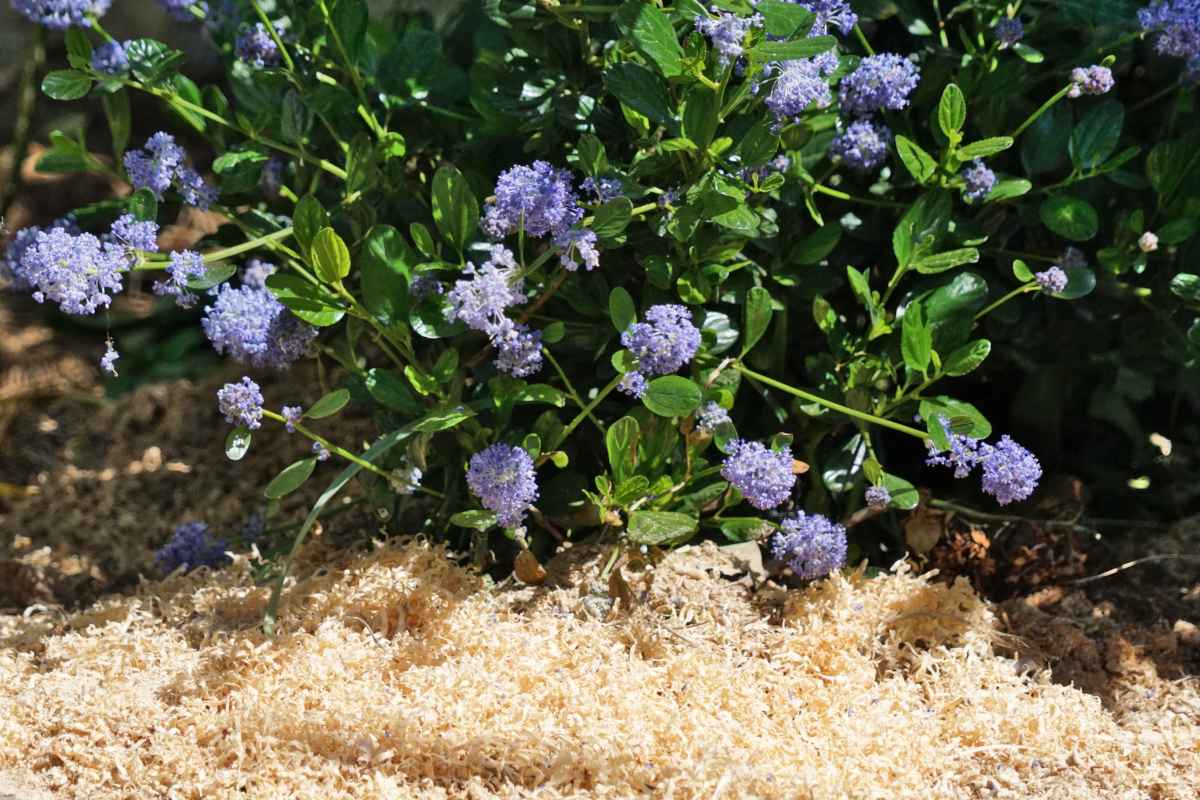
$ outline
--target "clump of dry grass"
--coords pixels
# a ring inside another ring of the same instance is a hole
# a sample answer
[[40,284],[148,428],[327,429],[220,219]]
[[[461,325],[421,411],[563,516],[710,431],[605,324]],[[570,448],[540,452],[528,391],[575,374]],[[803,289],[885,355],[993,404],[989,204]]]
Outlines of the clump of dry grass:
[[279,635],[267,640],[255,626],[267,595],[251,583],[246,559],[219,573],[175,577],[67,617],[48,616],[0,624],[0,768],[15,785],[64,797],[665,797],[895,797],[1195,798],[1200,764],[1196,694],[1183,685],[1153,713],[1116,717],[1089,694],[1017,672],[1015,661],[995,655],[991,611],[965,585],[937,586],[902,569],[872,580],[857,572],[798,591],[752,590],[726,555],[710,545],[675,553],[654,569],[628,577],[635,602],[597,618],[589,580],[543,589],[493,591],[427,543],[404,540],[364,553],[314,553],[286,596]]

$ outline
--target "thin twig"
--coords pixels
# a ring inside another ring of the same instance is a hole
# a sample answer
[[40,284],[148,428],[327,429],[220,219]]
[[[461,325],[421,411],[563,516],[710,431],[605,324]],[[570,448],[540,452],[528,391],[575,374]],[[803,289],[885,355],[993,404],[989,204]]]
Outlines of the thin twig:
[[1090,583],[1105,578],[1110,577],[1140,564],[1177,559],[1181,560],[1200,561],[1200,555],[1178,554],[1159,554],[1133,560],[1096,575],[1072,580],[1064,582],[1070,585],[1080,585]]

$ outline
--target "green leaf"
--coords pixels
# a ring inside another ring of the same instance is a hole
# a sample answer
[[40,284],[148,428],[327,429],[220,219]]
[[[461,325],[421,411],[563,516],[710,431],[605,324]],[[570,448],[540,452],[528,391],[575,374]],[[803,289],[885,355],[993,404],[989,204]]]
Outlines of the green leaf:
[[[131,114],[129,94],[126,90],[120,90],[115,92],[103,94],[100,99],[109,125],[114,155],[119,162],[129,142],[131,130]],[[79,30],[72,27],[68,32]]]
[[609,165],[604,144],[594,135],[589,133],[582,135],[576,145],[576,149],[580,166],[585,173],[592,177],[600,177],[609,171]]
[[749,167],[760,165],[765,163],[775,156],[779,148],[779,136],[772,131],[772,124],[765,119],[759,121],[748,130],[740,140],[736,151],[743,165]]
[[338,389],[324,395],[302,414],[304,418],[313,419],[320,419],[329,417],[341,411],[349,402],[351,395],[348,389]]
[[919,414],[926,422],[935,444],[945,450],[944,435],[939,442],[938,431],[939,427],[937,420],[941,415],[949,419],[951,431],[977,439],[984,439],[991,435],[992,428],[986,417],[973,405],[943,395],[921,401],[919,405]]
[[950,353],[966,341],[974,324],[973,316],[987,302],[988,288],[986,281],[978,275],[970,272],[960,272],[949,283],[936,289],[923,300],[927,320],[933,332],[934,348],[938,353]]
[[1009,199],[1025,195],[1032,189],[1032,183],[1024,179],[1005,179],[1000,181],[992,191],[987,195],[986,199],[993,202]]
[[205,272],[201,277],[187,280],[185,285],[190,289],[201,291],[207,290],[226,281],[236,273],[236,266],[229,262],[221,262],[208,265]]
[[1044,225],[1056,234],[1074,241],[1087,241],[1097,234],[1099,226],[1098,215],[1094,208],[1084,200],[1066,195],[1058,195],[1046,199],[1039,208],[1039,215]]
[[293,143],[301,143],[308,134],[314,117],[305,104],[300,94],[294,89],[289,89],[284,95],[280,112],[280,131],[284,140]]
[[603,79],[606,89],[625,105],[653,121],[662,124],[670,124],[673,118],[670,109],[671,105],[666,86],[658,75],[641,66],[625,60],[609,68],[604,73]]
[[335,29],[351,63],[357,63],[363,53],[369,20],[367,3],[363,0],[336,0],[329,17],[330,26]]
[[279,499],[297,490],[312,474],[318,460],[314,457],[307,457],[288,466],[269,482],[264,491],[265,498],[273,500]]
[[968,144],[957,150],[957,156],[963,161],[987,157],[1004,151],[1012,147],[1014,140],[1007,136],[985,138]]
[[958,140],[966,118],[966,100],[961,90],[955,83],[950,83],[944,89],[938,105],[938,118],[939,126],[944,134],[952,141]]
[[636,467],[638,443],[640,436],[640,427],[636,419],[629,415],[618,420],[609,427],[605,434],[605,441],[610,467],[614,477],[618,483],[632,475]]
[[146,188],[136,190],[127,200],[129,213],[141,221],[153,221],[157,218],[158,202],[152,191]]
[[718,126],[718,114],[720,110],[720,100],[716,92],[701,84],[697,84],[687,94],[683,109],[682,126],[683,135],[694,142],[701,151],[706,150],[712,141]]
[[93,49],[90,41],[82,28],[73,26],[67,29],[65,33],[65,44],[68,56],[68,60],[71,67],[78,70],[86,70],[90,69]]
[[952,352],[944,361],[942,369],[945,374],[952,376],[960,376],[968,374],[980,366],[990,353],[992,343],[985,339],[980,339],[968,343]]
[[749,50],[750,58],[760,63],[791,60],[811,57],[825,52],[833,48],[838,40],[832,36],[814,36],[786,42],[764,41]]
[[456,513],[450,517],[449,522],[460,527],[481,531],[485,531],[497,525],[497,516],[494,512],[479,510],[471,510]]
[[632,475],[619,482],[613,494],[612,500],[617,506],[626,507],[642,499],[650,492],[650,480],[642,475]]
[[1071,300],[1080,298],[1089,294],[1093,291],[1096,285],[1096,277],[1094,272],[1086,267],[1076,267],[1064,267],[1069,282],[1062,292],[1052,295],[1058,299]]
[[915,373],[924,374],[930,363],[932,351],[932,332],[925,320],[923,307],[918,303],[913,303],[908,306],[902,319],[901,351],[906,366]]
[[275,273],[267,278],[266,286],[274,295],[300,319],[318,327],[327,327],[335,324],[342,319],[345,313],[337,298],[296,275]]
[[1053,106],[1034,122],[1021,137],[1021,158],[1027,176],[1032,177],[1038,174],[1055,171],[1068,162],[1068,144],[1073,122],[1073,112],[1067,104],[1060,103]]
[[901,510],[910,510],[916,507],[919,501],[919,492],[910,482],[897,476],[884,472],[881,477],[880,484],[891,494],[891,506]]
[[412,267],[417,257],[398,230],[390,225],[375,225],[367,233],[359,260],[359,269],[362,285],[362,299],[367,308],[375,314],[388,320],[401,319],[407,314],[409,303],[408,289],[412,276]]
[[655,414],[665,417],[682,417],[690,414],[702,403],[703,395],[699,386],[687,378],[677,375],[667,375],[650,380],[642,400],[644,405]]
[[1182,299],[1193,303],[1200,302],[1200,276],[1189,273],[1178,273],[1171,280],[1169,286],[1171,292]]
[[296,206],[293,219],[294,236],[300,246],[301,252],[306,253],[310,252],[317,233],[330,225],[328,215],[319,201],[311,195],[305,195]]
[[765,539],[772,534],[775,529],[770,523],[755,517],[722,517],[719,521],[722,534],[731,542],[747,542]]
[[828,257],[836,247],[840,240],[843,231],[839,224],[831,222],[821,227],[801,240],[791,251],[790,258],[795,264],[810,265],[816,264]]
[[410,417],[422,414],[425,410],[423,405],[414,394],[406,381],[400,378],[394,370],[371,368],[363,377],[365,387],[375,401],[386,408]]
[[895,140],[897,151],[902,161],[908,170],[917,181],[922,184],[928,181],[936,171],[937,163],[931,155],[913,141],[902,135],[896,135]]
[[1014,259],[1012,266],[1012,271],[1017,280],[1024,283],[1034,280],[1034,275],[1022,259]]
[[1036,49],[1022,42],[1017,42],[1013,47],[1014,52],[1022,59],[1026,62],[1036,64],[1044,61],[1044,55]]
[[638,511],[630,515],[627,534],[630,541],[637,544],[662,546],[679,544],[691,538],[698,530],[698,520],[690,515],[677,512],[657,511]]
[[565,325],[562,321],[556,321],[547,325],[542,331],[542,342],[545,344],[554,344],[559,342],[564,338],[566,330]]
[[1189,239],[1200,229],[1200,220],[1186,217],[1174,220],[1160,227],[1157,232],[1160,243],[1166,245],[1175,245],[1180,244]]
[[921,274],[936,274],[967,263],[977,263],[979,259],[979,251],[975,248],[971,247],[948,251],[916,259],[911,265]]
[[1124,109],[1120,102],[1114,99],[1106,99],[1092,108],[1080,121],[1072,131],[1069,142],[1069,153],[1072,161],[1077,168],[1084,171],[1089,171],[1101,165],[1116,149],[1120,136],[1124,119]]
[[134,77],[145,83],[156,84],[164,82],[174,74],[174,67],[185,58],[183,53],[173,49],[161,42],[147,38],[141,38],[126,43],[126,51]]
[[69,101],[79,99],[87,95],[91,88],[92,80],[87,74],[76,70],[56,70],[47,74],[41,84],[42,91],[50,98],[61,101]]
[[785,0],[762,0],[754,9],[763,16],[765,33],[778,39],[789,39],[799,33],[807,33],[811,28],[816,16],[804,7]]
[[590,227],[601,240],[611,240],[621,235],[629,224],[632,218],[632,203],[626,196],[612,198],[597,209]]
[[242,459],[248,451],[250,447],[252,438],[252,432],[243,425],[237,427],[228,434],[225,441],[225,453],[228,459],[232,461],[238,461]]
[[559,390],[547,384],[532,384],[520,389],[515,398],[515,402],[522,403],[530,403],[549,404],[560,408],[566,405],[566,396]]
[[320,230],[314,238],[311,250],[311,261],[318,277],[327,283],[338,283],[349,274],[351,263],[349,251],[343,239],[329,226]]
[[624,34],[632,40],[637,49],[655,64],[663,75],[669,78],[681,75],[684,54],[668,16],[657,6],[637,0],[629,0],[617,11],[617,21]]
[[745,304],[745,327],[741,355],[744,356],[751,351],[765,333],[770,323],[772,315],[772,304],[770,292],[765,288],[755,286],[747,292]]
[[452,428],[466,420],[476,415],[476,412],[465,406],[456,406],[454,407],[435,410],[413,424],[412,429],[417,432],[435,432]]
[[459,170],[452,166],[446,165],[438,169],[433,179],[432,212],[435,223],[443,238],[460,253],[465,249],[475,231],[479,215],[479,205],[465,178]]
[[609,308],[610,318],[614,327],[618,333],[624,333],[636,320],[636,309],[633,298],[627,290],[619,286],[612,289],[609,296]]

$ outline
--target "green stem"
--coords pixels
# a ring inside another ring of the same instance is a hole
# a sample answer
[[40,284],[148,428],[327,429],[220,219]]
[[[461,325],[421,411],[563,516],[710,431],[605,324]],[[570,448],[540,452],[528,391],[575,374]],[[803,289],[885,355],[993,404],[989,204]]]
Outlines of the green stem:
[[381,127],[371,111],[371,105],[367,96],[361,75],[353,62],[350,58],[339,33],[332,20],[325,0],[317,0],[327,27],[330,32],[339,55],[345,66],[360,102],[361,106],[360,115],[378,138],[382,139],[386,132]]
[[[586,408],[586,405],[558,362],[553,355],[548,347],[543,346],[542,351],[562,381],[569,395],[572,399],[581,409]],[[589,411],[588,416],[596,426],[598,430],[602,433],[604,432],[604,425]]]
[[1011,138],[1016,139],[1045,112],[1069,93],[1073,83],[1069,83],[1052,96],[1034,112],[1011,134]]
[[818,183],[811,187],[814,192],[851,202],[880,207],[889,208],[909,208],[904,204],[891,201],[879,200],[851,195],[842,191],[830,188]]
[[996,309],[1019,295],[1033,291],[1037,291],[1040,287],[1035,282],[1030,282],[1019,287],[1009,292],[977,313],[974,317],[976,321],[982,318]]
[[166,90],[146,85],[136,81],[126,79],[122,81],[126,86],[145,92],[170,104],[187,110],[210,121],[238,132],[255,142],[287,154],[296,159],[316,167],[344,181],[348,178],[348,172],[324,159],[314,158],[297,149],[253,131],[246,131],[237,125],[206,108],[186,100]]
[[559,435],[550,450],[557,450],[583,420],[589,417],[593,411],[605,397],[615,389],[624,376],[619,374],[602,389],[593,400],[583,407],[581,411],[563,430]]
[[866,37],[860,26],[856,23],[854,30],[856,37],[869,56],[874,56],[875,52]]
[[740,363],[734,363],[733,367],[748,377],[802,399],[810,401],[860,420],[892,429],[925,440],[930,438],[928,434],[915,428],[837,403],[815,394],[791,386],[751,370]]
[[[223,260],[291,236],[293,232],[293,227],[287,227],[279,230],[236,245],[216,250],[208,251],[202,254],[205,263],[212,263]],[[138,271],[163,269],[168,261],[167,257],[160,257],[153,260],[143,260],[134,269]]]

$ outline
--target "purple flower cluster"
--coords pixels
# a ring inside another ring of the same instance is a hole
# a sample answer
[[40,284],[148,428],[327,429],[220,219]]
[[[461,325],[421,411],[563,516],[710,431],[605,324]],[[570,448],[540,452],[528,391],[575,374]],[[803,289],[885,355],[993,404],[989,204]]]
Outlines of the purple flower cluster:
[[865,500],[870,508],[878,510],[886,509],[890,504],[892,499],[889,491],[886,487],[879,485],[872,485],[865,490]]
[[217,352],[256,368],[284,369],[305,355],[309,344],[317,335],[317,330],[296,317],[265,286],[253,284],[244,277],[242,286],[235,288],[227,284],[220,287],[214,302],[205,309],[201,324],[205,333]]
[[763,18],[758,13],[748,17],[742,17],[730,12],[721,12],[714,6],[711,11],[716,14],[715,18],[699,15],[695,19],[695,27],[698,32],[708,37],[718,56],[718,62],[723,68],[736,61],[743,55],[744,49],[743,44],[748,32],[753,28],[762,26]]
[[623,195],[624,191],[622,183],[619,179],[607,177],[596,178],[588,177],[581,184],[581,190],[593,195],[598,203],[604,203]]
[[[665,375],[675,372],[693,358],[701,343],[701,334],[692,322],[687,308],[681,305],[661,304],[650,307],[645,314],[646,322],[633,323],[621,336],[621,344],[631,351],[637,362],[636,373],[642,377],[641,381],[631,377],[632,373],[627,374],[620,389],[639,398],[645,389],[645,376]],[[624,385],[629,381],[629,389]]]
[[1023,38],[1024,34],[1023,24],[1019,18],[1011,18],[1005,17],[998,21],[992,28],[993,35],[1002,49],[1013,46]]
[[501,173],[497,180],[495,191],[496,202],[486,210],[483,226],[487,233],[497,239],[516,232],[523,227],[528,235],[538,238],[551,234],[559,234],[579,222],[584,215],[572,188],[570,172],[559,170],[544,161],[536,161],[531,165],[516,165]]
[[163,574],[169,574],[181,567],[186,573],[200,566],[220,567],[229,561],[226,552],[228,545],[226,541],[213,535],[205,522],[191,522],[177,526],[168,542],[156,552],[155,558]]
[[487,334],[498,353],[494,364],[498,370],[517,377],[525,377],[538,371],[542,367],[541,334],[505,316],[506,308],[524,301],[523,286],[513,254],[503,245],[493,245],[490,250],[490,258],[481,266],[468,265],[465,272],[470,277],[458,280],[447,296],[448,303],[443,313],[449,321],[460,320],[472,328]]
[[1200,0],[1158,0],[1138,12],[1138,19],[1142,29],[1147,33],[1156,32],[1155,48],[1160,54],[1186,59],[1188,72],[1193,73],[1200,69]]
[[498,352],[493,365],[500,371],[516,377],[527,377],[539,371],[542,366],[541,342],[542,336],[541,331],[531,331],[528,326],[507,319],[492,333],[491,340]]
[[868,119],[860,119],[851,123],[835,136],[830,145],[831,154],[839,156],[848,167],[859,172],[870,172],[876,169],[885,161],[892,136],[890,129],[884,124]]
[[312,444],[311,451],[314,457],[320,462],[327,461],[332,455],[328,448],[327,448],[320,442],[314,441]]
[[555,236],[554,242],[560,249],[560,263],[567,270],[573,272],[578,270],[581,262],[586,271],[591,271],[599,266],[599,252],[596,246],[597,236],[595,232],[589,229],[577,228],[571,228]]
[[775,507],[787,500],[796,482],[796,476],[793,472],[793,459],[789,450],[771,450],[758,442],[736,439],[729,444],[729,454],[721,467],[721,475],[744,495],[747,501],[756,508],[763,510]]
[[9,248],[8,258],[17,286],[33,289],[33,298],[40,303],[50,300],[58,304],[65,313],[80,315],[89,315],[111,303],[112,295],[120,291],[123,285],[123,274],[132,266],[126,247],[116,242],[104,242],[90,233],[73,234],[68,227],[52,227],[15,242],[20,261],[12,263],[13,247]]
[[110,232],[111,238],[129,250],[139,250],[147,252],[158,252],[157,240],[159,232],[159,227],[156,222],[149,220],[142,221],[127,213],[117,218],[112,225]]
[[166,269],[169,279],[155,283],[153,289],[156,295],[174,297],[177,305],[182,308],[192,308],[198,299],[196,294],[188,287],[188,283],[203,278],[207,271],[203,257],[197,252],[185,250],[171,253],[169,263]]
[[466,478],[470,490],[479,498],[483,506],[496,514],[498,523],[505,527],[515,527],[521,523],[528,508],[539,496],[533,460],[524,449],[497,443],[473,455],[470,460]]
[[1035,281],[1044,293],[1051,294],[1058,294],[1065,290],[1068,283],[1068,277],[1065,271],[1061,268],[1057,266],[1053,266],[1042,272],[1035,273],[1034,277]]
[[420,485],[423,475],[423,470],[410,464],[393,470],[390,483],[396,493],[402,495],[412,495]]
[[847,535],[844,527],[819,514],[808,514],[800,510],[794,516],[784,519],[781,524],[781,530],[771,540],[771,553],[774,558],[784,562],[796,576],[802,579],[811,580],[823,577],[844,566],[847,555]]
[[167,189],[173,186],[187,204],[206,210],[218,198],[218,191],[204,182],[203,178],[194,170],[184,164],[185,153],[170,134],[159,132],[151,136],[142,150],[129,150],[124,157],[124,166],[135,189],[147,188],[160,200]]
[[258,69],[277,66],[281,59],[280,53],[275,41],[267,27],[263,23],[259,22],[252,27],[248,28],[238,35],[235,44],[235,52],[240,60]]
[[1103,95],[1112,89],[1115,83],[1110,68],[1098,65],[1094,65],[1086,68],[1074,68],[1070,75],[1072,83],[1067,97],[1077,98],[1084,94],[1091,95]]
[[698,425],[701,431],[711,434],[722,424],[732,423],[728,411],[715,402],[710,401],[704,404],[700,409],[698,417]]
[[303,408],[300,406],[283,406],[280,413],[285,422],[285,428],[288,433],[294,433],[296,430],[296,426],[300,421],[303,415]]
[[968,203],[974,203],[983,200],[996,186],[997,178],[994,172],[985,166],[984,162],[980,159],[975,159],[971,165],[962,170],[961,176],[965,182],[963,197]]
[[745,183],[762,182],[772,175],[786,173],[791,167],[792,161],[788,156],[780,154],[764,164],[754,167],[748,167],[741,170],[738,175]]
[[1040,463],[1033,454],[1006,435],[994,446],[980,440],[950,432],[947,419],[943,416],[938,420],[946,431],[950,447],[945,453],[930,453],[926,464],[953,467],[955,478],[964,478],[977,466],[982,466],[982,491],[994,496],[999,504],[1004,505],[1027,498],[1033,493],[1042,475]]
[[12,0],[12,7],[30,21],[53,30],[64,30],[75,25],[90,27],[89,15],[97,17],[103,16],[108,10],[112,0]]
[[[823,108],[831,104],[833,97],[826,78],[837,68],[837,59],[831,52],[816,57],[786,61],[774,68],[778,74],[764,102],[775,118],[777,126],[796,119],[811,107]],[[763,76],[767,77],[769,66],[763,70]]]
[[116,376],[118,374],[114,364],[120,357],[119,353],[115,348],[112,339],[108,338],[106,341],[106,350],[99,363],[102,371],[112,376]]
[[857,23],[859,17],[851,8],[848,0],[792,0],[798,5],[814,13],[816,17],[811,35],[824,35],[830,26],[836,27],[841,35],[845,35],[850,32]]
[[159,5],[176,21],[185,22],[195,21],[197,18],[192,9],[195,8],[203,13],[207,11],[207,3],[194,0],[158,0]]
[[91,61],[92,68],[99,73],[110,76],[117,76],[125,74],[129,70],[130,66],[125,44],[115,41],[103,43],[93,50]]
[[919,69],[912,61],[891,52],[863,58],[856,70],[841,80],[839,87],[839,98],[843,115],[861,117],[885,110],[901,110],[908,105],[908,98],[919,82]]
[[648,382],[645,376],[641,373],[636,371],[625,373],[618,385],[618,390],[627,395],[639,400],[645,393],[648,387]]
[[252,431],[261,427],[264,400],[259,385],[245,375],[239,383],[227,383],[217,393],[219,411],[224,415],[226,423],[244,426]]

